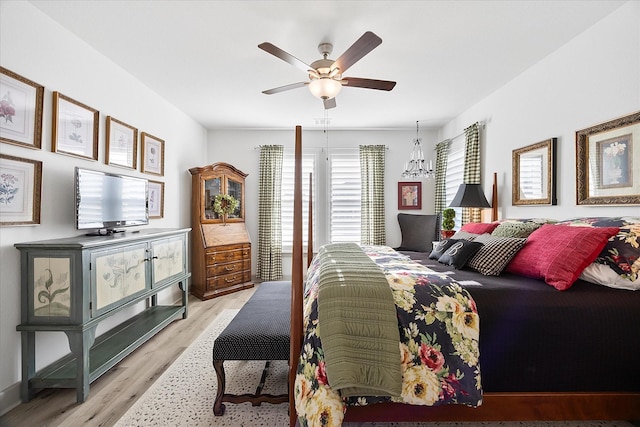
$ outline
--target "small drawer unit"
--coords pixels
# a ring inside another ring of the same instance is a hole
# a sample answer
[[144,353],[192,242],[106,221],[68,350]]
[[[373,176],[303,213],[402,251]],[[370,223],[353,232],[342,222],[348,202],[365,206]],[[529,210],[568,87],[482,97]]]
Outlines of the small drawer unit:
[[207,276],[206,281],[207,292],[218,294],[223,294],[246,288],[245,284],[251,280],[251,248],[249,243],[243,244],[221,245],[207,250],[206,255],[207,264],[206,269]]

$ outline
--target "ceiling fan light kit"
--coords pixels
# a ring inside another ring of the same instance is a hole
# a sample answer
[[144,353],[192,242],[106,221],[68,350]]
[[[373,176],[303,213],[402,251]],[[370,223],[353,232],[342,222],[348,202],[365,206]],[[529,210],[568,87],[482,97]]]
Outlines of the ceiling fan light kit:
[[309,89],[312,94],[316,97],[322,99],[328,99],[333,98],[338,95],[343,85],[339,81],[326,77],[322,77],[317,79],[312,80],[309,84]]
[[314,96],[323,100],[324,108],[328,109],[336,106],[335,98],[343,86],[355,87],[388,91],[392,90],[396,83],[392,81],[377,80],[353,77],[342,78],[342,73],[375,48],[383,41],[372,32],[366,32],[335,61],[327,58],[333,49],[333,45],[329,43],[320,43],[318,49],[324,58],[315,61],[309,65],[272,44],[267,42],[261,43],[258,47],[263,50],[306,72],[310,81],[291,84],[263,91],[264,94],[273,94],[308,85],[310,91]]

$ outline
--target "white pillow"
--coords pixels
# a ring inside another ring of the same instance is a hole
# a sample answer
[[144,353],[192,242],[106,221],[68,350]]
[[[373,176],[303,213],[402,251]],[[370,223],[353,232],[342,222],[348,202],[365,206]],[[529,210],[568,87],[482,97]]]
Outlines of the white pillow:
[[629,280],[624,278],[619,275],[607,265],[596,263],[592,263],[585,268],[580,276],[580,279],[593,283],[619,289],[638,290],[640,289],[640,277],[634,281]]

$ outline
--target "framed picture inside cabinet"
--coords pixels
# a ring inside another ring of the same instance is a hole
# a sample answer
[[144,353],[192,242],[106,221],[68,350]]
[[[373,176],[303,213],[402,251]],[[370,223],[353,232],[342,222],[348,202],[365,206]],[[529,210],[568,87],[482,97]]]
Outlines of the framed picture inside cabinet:
[[414,209],[418,210],[422,208],[422,195],[421,182],[398,182],[398,210],[409,210]]
[[40,149],[42,142],[42,127],[44,87],[5,68],[0,66],[0,141],[29,148]]
[[0,154],[0,226],[40,224],[41,202],[42,162],[23,158]]
[[87,159],[94,160],[98,160],[98,145],[99,111],[57,92],[53,92],[53,115],[52,138],[52,151],[59,153],[71,155]]
[[148,183],[148,210],[150,219],[159,219],[164,217],[164,182],[153,181],[149,180]]
[[626,116],[584,129],[576,132],[576,201],[578,205],[606,205],[615,204],[619,205],[640,204],[640,136],[640,111]]
[[132,126],[129,125],[110,116],[106,118],[106,152],[105,163],[109,165],[115,165],[133,169],[137,169],[137,148],[138,130]]
[[155,137],[145,132],[141,132],[141,145],[142,157],[141,161],[142,165],[141,172],[163,176],[164,174],[164,140]]

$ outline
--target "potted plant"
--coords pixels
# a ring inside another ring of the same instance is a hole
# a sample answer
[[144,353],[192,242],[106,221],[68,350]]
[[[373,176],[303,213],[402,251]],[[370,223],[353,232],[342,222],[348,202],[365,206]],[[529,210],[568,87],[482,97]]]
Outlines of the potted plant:
[[441,235],[442,239],[450,238],[455,234],[455,230],[453,230],[455,223],[454,219],[456,214],[454,208],[447,208],[442,211],[442,226]]
[[233,213],[238,207],[239,201],[232,196],[227,194],[217,194],[214,198],[213,210],[218,216],[222,218],[224,226],[226,222],[227,215]]

